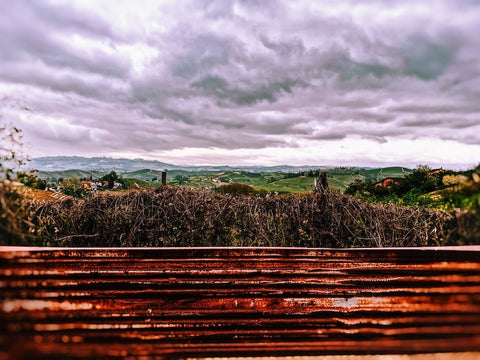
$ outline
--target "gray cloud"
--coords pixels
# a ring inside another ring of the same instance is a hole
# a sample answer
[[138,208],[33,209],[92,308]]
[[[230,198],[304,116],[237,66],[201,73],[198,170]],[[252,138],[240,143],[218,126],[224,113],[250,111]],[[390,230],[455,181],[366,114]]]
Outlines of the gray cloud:
[[408,45],[404,50],[405,65],[407,74],[415,76],[425,80],[432,80],[437,78],[444,73],[451,60],[452,54],[448,49],[425,38],[415,36],[408,41]]
[[191,85],[193,88],[202,89],[204,95],[213,97],[219,106],[227,106],[236,105],[240,106],[251,105],[262,101],[275,102],[284,94],[292,94],[294,87],[299,86],[304,87],[308,85],[299,80],[291,79],[284,79],[261,84],[239,84],[235,87],[230,84],[224,79],[220,77],[207,75],[199,81],[195,82]]
[[84,34],[84,39],[103,40],[115,40],[108,24],[86,14],[76,13],[74,8],[68,10],[64,7],[48,7],[38,2],[33,2],[25,4],[20,1],[7,3],[5,11],[11,16],[5,16],[0,25],[0,31],[3,35],[0,39],[0,58],[15,63],[24,62],[30,65],[40,62],[49,67],[52,72],[64,69],[102,75],[109,77],[126,78],[130,69],[129,62],[114,53],[110,54],[98,49],[88,51],[80,45],[71,44],[72,37]]
[[12,2],[9,4],[19,7],[14,11],[20,11],[24,14],[31,13],[44,24],[49,26],[53,29],[63,32],[72,33],[80,33],[90,37],[107,39],[111,39],[117,41],[122,41],[125,39],[116,32],[111,24],[95,14],[81,9],[73,4],[68,4],[60,2],[52,2],[28,1],[27,3],[17,2]]
[[[41,154],[69,153],[80,154],[88,148],[106,154],[123,152],[140,156],[175,149],[201,148],[233,151],[237,149],[295,148],[363,139],[375,146],[386,146],[397,141],[431,138],[438,142],[449,141],[480,146],[480,62],[480,40],[476,35],[480,29],[480,4],[470,1],[433,1],[428,3],[379,1],[364,3],[349,1],[330,3],[271,1],[201,1],[133,4],[129,2],[99,3],[92,1],[56,2],[46,1],[11,1],[2,7],[3,20],[0,24],[0,96],[12,99],[9,106],[2,104],[2,114],[20,119],[35,151]],[[29,113],[11,103],[21,103],[35,110]]]

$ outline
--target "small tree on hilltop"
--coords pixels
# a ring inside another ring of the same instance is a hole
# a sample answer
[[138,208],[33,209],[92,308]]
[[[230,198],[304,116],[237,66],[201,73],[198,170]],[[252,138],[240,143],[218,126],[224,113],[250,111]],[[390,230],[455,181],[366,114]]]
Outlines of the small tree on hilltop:
[[184,175],[178,174],[180,175],[175,176],[175,178],[174,178],[178,183],[180,185],[187,183],[189,181],[189,177]]
[[100,179],[103,181],[108,181],[108,187],[109,189],[113,189],[114,187],[115,181],[117,181],[119,177],[115,171],[112,171],[108,174],[107,174]]

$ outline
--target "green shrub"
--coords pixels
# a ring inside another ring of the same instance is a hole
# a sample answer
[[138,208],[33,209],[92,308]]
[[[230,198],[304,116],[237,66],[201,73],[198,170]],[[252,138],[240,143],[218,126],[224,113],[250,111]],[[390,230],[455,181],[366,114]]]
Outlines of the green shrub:
[[66,195],[78,198],[84,198],[90,196],[90,191],[84,188],[81,181],[77,178],[73,177],[68,179],[63,179],[59,184],[62,193]]
[[17,172],[17,176],[18,180],[26,186],[29,187],[36,189],[45,190],[47,186],[47,181],[45,180],[39,179],[36,173],[36,171],[30,171],[26,172]]

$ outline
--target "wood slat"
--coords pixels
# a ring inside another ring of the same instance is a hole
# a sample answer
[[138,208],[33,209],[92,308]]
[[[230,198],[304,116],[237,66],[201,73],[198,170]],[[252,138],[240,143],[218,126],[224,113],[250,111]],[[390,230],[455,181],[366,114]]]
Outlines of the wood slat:
[[311,356],[330,355],[456,353],[480,354],[480,247],[384,249],[224,248],[34,248],[0,247],[0,359],[104,358],[149,357],[163,358],[255,356]]

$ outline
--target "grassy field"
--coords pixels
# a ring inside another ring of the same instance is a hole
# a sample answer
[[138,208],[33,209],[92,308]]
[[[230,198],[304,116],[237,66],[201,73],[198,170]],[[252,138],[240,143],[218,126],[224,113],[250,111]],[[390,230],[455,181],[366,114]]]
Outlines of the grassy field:
[[313,188],[314,178],[308,177],[302,178],[304,177],[296,178],[280,179],[280,180],[265,184],[257,187],[260,189],[271,191],[296,193],[298,193],[311,191]]
[[[298,193],[311,191],[314,184],[314,178],[302,176],[286,178],[286,173],[257,173],[235,172],[219,172],[221,173],[194,174],[189,176],[189,180],[186,185],[198,188],[204,188],[215,187],[221,184],[228,183],[240,183],[252,186],[257,190],[275,191],[281,193]],[[333,189],[343,193],[347,186],[356,179],[367,179],[375,182],[387,177],[401,177],[407,175],[412,170],[399,167],[389,167],[387,168],[366,169],[348,168],[336,168],[327,171],[329,186]],[[172,183],[176,183],[173,179]]]

